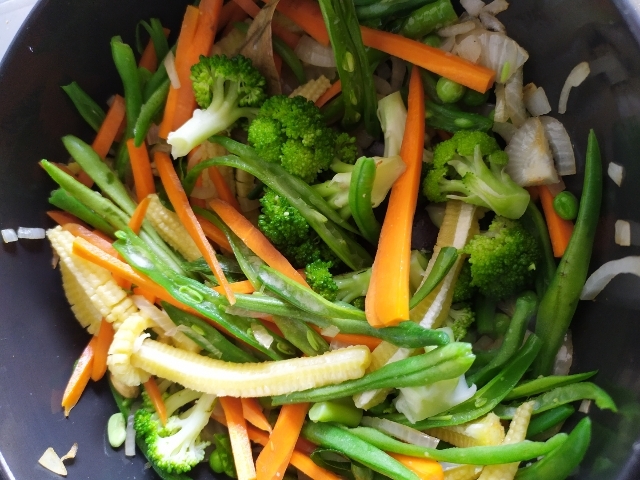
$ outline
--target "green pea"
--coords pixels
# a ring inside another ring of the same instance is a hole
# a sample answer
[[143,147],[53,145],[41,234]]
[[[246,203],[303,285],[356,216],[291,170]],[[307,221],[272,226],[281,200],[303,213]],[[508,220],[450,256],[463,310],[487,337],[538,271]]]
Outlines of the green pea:
[[562,191],[553,199],[553,207],[557,214],[562,218],[566,220],[574,220],[577,216],[579,203],[575,195],[568,191]]
[[471,89],[467,89],[462,99],[462,100],[465,105],[474,107],[483,105],[487,102],[489,95],[489,89],[486,93],[481,93]]
[[438,35],[434,34],[430,34],[423,38],[422,41],[424,44],[435,48],[439,48],[441,44],[441,39]]
[[126,437],[126,426],[124,417],[122,413],[119,412],[114,414],[109,418],[107,426],[107,435],[109,443],[113,448],[117,448],[121,446],[125,441]]
[[444,103],[454,103],[460,100],[465,94],[466,88],[458,83],[444,77],[441,77],[437,82],[436,87],[436,91],[439,99]]

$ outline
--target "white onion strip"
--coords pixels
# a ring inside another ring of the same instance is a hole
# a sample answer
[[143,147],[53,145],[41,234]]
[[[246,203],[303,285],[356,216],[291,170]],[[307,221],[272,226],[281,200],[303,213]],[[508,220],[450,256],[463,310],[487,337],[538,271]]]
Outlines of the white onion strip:
[[135,456],[135,452],[136,448],[135,439],[136,434],[134,429],[135,411],[136,409],[132,408],[128,416],[127,421],[126,429],[125,446],[125,456],[131,457]]
[[576,162],[572,144],[569,136],[563,124],[558,120],[552,117],[546,116],[541,116],[540,120],[544,128],[544,133],[552,152],[558,174],[561,176],[568,175],[572,175],[576,173]]
[[615,185],[621,186],[623,180],[625,175],[625,171],[624,167],[615,163],[611,162],[610,161],[607,172],[609,177],[617,184]]
[[385,419],[373,417],[362,417],[361,425],[374,428],[405,442],[416,445],[428,448],[436,448],[440,440],[410,427]]
[[332,48],[329,46],[322,45],[308,35],[303,35],[295,48],[295,53],[303,62],[320,67],[336,67],[336,63]]
[[583,288],[580,299],[583,300],[593,300],[608,284],[614,277],[620,274],[633,274],[640,277],[640,256],[630,256],[607,262],[590,275]]
[[631,246],[631,226],[630,222],[623,220],[617,220],[615,223],[615,232],[614,236],[616,244],[622,246]]
[[18,239],[18,237],[14,229],[4,229],[0,231],[0,232],[2,236],[4,243],[16,242]]
[[165,57],[164,62],[165,67],[172,86],[175,89],[179,89],[181,85],[175,64],[175,58],[173,52],[169,51]]
[[45,232],[43,228],[39,228],[19,227],[17,233],[17,237],[20,239],[41,239],[45,238]]
[[569,95],[571,88],[580,86],[590,73],[590,68],[588,62],[581,62],[572,69],[563,86],[560,96],[558,110],[560,114],[566,113]]

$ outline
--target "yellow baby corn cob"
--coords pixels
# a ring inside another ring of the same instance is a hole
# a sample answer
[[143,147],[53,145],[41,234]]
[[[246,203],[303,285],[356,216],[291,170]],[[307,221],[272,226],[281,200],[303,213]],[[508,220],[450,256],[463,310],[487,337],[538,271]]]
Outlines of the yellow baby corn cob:
[[310,101],[314,102],[324,93],[328,90],[331,85],[331,81],[322,74],[319,78],[310,80],[306,83],[296,88],[288,97],[292,98],[296,96],[301,96]]
[[150,376],[147,372],[133,366],[130,361],[136,342],[136,341],[145,330],[155,325],[148,317],[138,313],[134,313],[125,320],[115,334],[108,353],[107,365],[112,375],[121,383],[127,386],[137,386],[147,381]]
[[102,317],[99,311],[93,305],[90,299],[68,268],[64,263],[60,263],[60,270],[62,277],[62,283],[65,295],[77,320],[78,320],[82,327],[86,328],[89,333],[95,334],[99,327]]
[[440,439],[457,447],[489,446],[501,444],[505,438],[505,432],[498,416],[491,412],[484,417],[462,425],[434,428],[427,431],[428,434]]
[[444,471],[444,480],[477,480],[483,470],[483,466],[465,465],[461,465]]
[[236,54],[245,41],[246,35],[235,27],[228,34],[218,41],[215,42],[211,52],[212,55],[219,54],[223,54],[230,57]]

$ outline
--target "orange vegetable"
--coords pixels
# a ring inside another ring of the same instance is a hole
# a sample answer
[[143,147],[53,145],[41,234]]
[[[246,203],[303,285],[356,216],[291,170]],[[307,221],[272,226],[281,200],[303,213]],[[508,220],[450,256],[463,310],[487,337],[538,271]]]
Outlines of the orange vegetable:
[[96,342],[95,337],[93,337],[82,353],[76,364],[63,394],[61,405],[64,409],[65,416],[68,417],[71,410],[78,402],[91,376],[92,372],[94,356],[94,346]]
[[[244,281],[234,282],[229,284],[231,290],[235,293],[239,293],[250,294],[254,292],[255,290],[253,286],[250,281],[246,280]],[[217,286],[212,288],[219,293],[224,294],[224,291],[221,286]]]
[[224,411],[226,421],[230,439],[238,480],[251,480],[256,479],[256,469],[253,460],[246,422],[243,415],[242,403],[239,398],[229,397],[219,397],[220,403]]
[[62,226],[63,226],[69,223],[74,223],[82,226],[87,229],[90,228],[86,224],[79,219],[73,215],[67,212],[59,210],[52,210],[46,212],[49,217],[57,223]]
[[86,240],[111,256],[117,257],[118,253],[113,247],[110,241],[105,240],[104,238],[81,225],[73,223],[68,223],[63,226],[63,230],[70,232],[74,236],[82,238]]
[[407,168],[394,184],[390,193],[388,207],[382,227],[380,238],[372,270],[371,283],[374,287],[374,291],[369,290],[365,300],[367,319],[372,326],[391,326],[409,318],[409,272],[412,224],[418,197],[424,144],[425,121],[424,94],[418,68],[413,68],[409,84],[408,111],[400,155],[405,163]]
[[[294,33],[277,23],[277,20],[274,19],[271,25],[273,33],[283,40],[290,48],[295,49],[300,39],[300,36]],[[253,0],[232,0],[238,5],[251,17],[255,18],[260,11],[260,9]]]
[[133,139],[126,140],[129,154],[137,199],[140,201],[150,194],[155,193],[155,187],[151,164],[146,144],[141,144],[140,147],[136,147]]
[[288,261],[250,221],[240,213],[228,204],[218,199],[213,199],[209,204],[211,207],[229,227],[254,253],[271,267],[290,278],[307,287],[309,286],[297,270]]
[[155,152],[154,159],[164,187],[169,198],[178,216],[199,249],[223,290],[226,297],[232,306],[235,302],[235,298],[231,289],[216,257],[211,245],[207,240],[200,224],[194,214],[192,210],[185,192],[168,155],[163,152]]
[[260,429],[268,432],[272,432],[272,428],[265,416],[258,401],[252,398],[241,398],[241,400],[244,418],[250,423]]
[[573,222],[561,218],[556,212],[553,206],[553,201],[554,197],[547,185],[542,185],[538,187],[539,195],[544,213],[555,258],[562,258],[572,236],[574,226]]
[[337,80],[316,100],[315,104],[319,109],[326,104],[330,100],[338,94],[341,90],[341,81]]
[[166,407],[163,400],[162,395],[153,376],[143,384],[145,390],[148,395],[151,402],[163,426],[166,425],[167,419],[167,414]]
[[238,211],[241,211],[240,205],[238,201],[220,172],[218,168],[214,166],[207,169],[210,178],[216,189],[219,198],[230,205]]
[[137,286],[132,289],[134,295],[139,295],[143,297],[152,304],[155,304],[157,300],[155,296],[143,288],[138,286]]
[[98,333],[95,337],[96,340],[94,346],[94,357],[91,378],[94,382],[100,380],[106,372],[107,368],[107,359],[108,351],[114,336],[114,330],[112,324],[108,322],[103,318],[101,321],[100,327]]
[[224,0],[201,0],[199,5],[200,15],[189,54],[189,70],[192,65],[198,62],[200,55],[209,55],[217,31]]
[[347,334],[339,333],[333,337],[324,337],[327,341],[336,340],[336,341],[350,345],[363,345],[372,350],[373,350],[383,341],[377,338],[365,335],[355,334]]
[[224,30],[221,36],[224,37],[226,34],[226,27],[231,26],[233,29],[233,23],[240,21],[246,18],[246,14],[242,8],[235,2],[231,1],[223,5],[219,16],[217,28],[218,32],[224,29]]
[[116,94],[102,124],[99,129],[93,142],[92,147],[101,158],[105,159],[111,146],[118,135],[119,130],[125,119],[125,103],[123,97]]
[[[146,69],[152,73],[156,71],[158,65],[158,61],[156,53],[153,42],[150,38],[141,56],[138,66]],[[170,30],[166,28],[162,28],[166,38],[170,32]]]
[[306,416],[307,411],[309,407],[309,403],[300,403],[283,405],[280,412],[272,433],[269,437],[268,444],[263,448],[256,461],[257,480],[269,480],[282,478],[289,463]]
[[444,480],[444,473],[441,465],[437,461],[425,458],[414,457],[395,453],[387,453],[393,458],[418,475],[421,480]]
[[242,8],[247,14],[253,18],[257,16],[260,11],[260,7],[259,7],[251,0],[233,0],[236,4]]
[[132,215],[128,223],[129,228],[135,233],[138,234],[140,230],[146,214],[150,201],[150,197],[144,197],[137,206]]
[[328,46],[330,42],[329,38],[322,16],[319,5],[315,2],[311,0],[280,0],[276,9],[293,21],[312,37],[317,41],[323,45]]

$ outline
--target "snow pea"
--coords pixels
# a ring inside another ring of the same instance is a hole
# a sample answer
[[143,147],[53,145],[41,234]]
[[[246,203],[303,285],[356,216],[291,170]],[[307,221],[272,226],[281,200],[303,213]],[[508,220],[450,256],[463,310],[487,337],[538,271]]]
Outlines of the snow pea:
[[100,231],[113,238],[115,230],[104,218],[92,210],[88,208],[81,202],[61,188],[53,190],[49,198],[49,203],[61,209],[70,213]]
[[551,283],[541,300],[538,312],[535,331],[543,343],[541,352],[535,362],[533,371],[534,377],[551,373],[556,356],[578,305],[580,294],[586,280],[599,216],[602,197],[602,163],[597,139],[592,129],[589,134],[586,156],[583,188],[579,211],[572,236]]
[[353,400],[350,397],[345,399],[338,399],[334,401],[328,401],[315,403],[310,409],[308,413],[309,419],[314,422],[336,422],[349,427],[354,427],[358,426],[362,418],[363,410],[355,407]]
[[356,5],[356,13],[359,21],[383,18],[388,18],[394,15],[400,15],[408,13],[422,7],[426,4],[434,2],[436,0],[381,0],[365,5],[359,5],[354,1]]
[[170,86],[170,80],[167,78],[150,96],[141,107],[140,111],[133,129],[134,144],[139,147],[143,142],[148,132],[153,120],[165,103],[167,98]]
[[[582,382],[580,383],[558,387],[532,399],[534,401],[533,414],[541,413],[562,405],[585,399],[593,400],[600,409],[606,409],[617,413],[617,408],[614,401],[606,392],[596,385],[590,382]],[[494,413],[502,419],[511,419],[520,403],[508,405],[499,405],[494,409]]]
[[544,432],[570,417],[576,411],[574,407],[570,405],[562,405],[532,417],[527,430],[527,438],[531,438]]
[[376,166],[374,158],[362,157],[356,161],[353,171],[349,187],[349,206],[354,220],[363,236],[373,245],[377,245],[381,229],[381,225],[374,215],[373,208],[371,202],[371,194],[376,174]]
[[149,35],[152,42],[157,59],[162,60],[166,55],[169,49],[167,39],[164,32],[163,26],[158,18],[150,18],[149,22],[143,21],[145,20],[140,21],[136,27],[136,46],[138,53],[142,54],[144,48],[140,36],[139,28],[142,27],[146,30]]
[[69,84],[61,87],[65,91],[84,120],[97,132],[102,124],[106,115],[104,111],[79,85],[74,81]]
[[563,480],[568,477],[581,462],[585,455],[590,443],[591,435],[591,421],[587,416],[578,423],[564,443],[531,466],[519,469],[515,477],[516,480],[535,480],[539,479],[552,480]]
[[400,388],[429,385],[435,382],[458,377],[468,370],[474,359],[470,345],[465,343],[451,343],[424,354],[411,357],[385,365],[376,371],[368,373],[358,379],[346,381],[340,384],[325,386],[273,397],[272,404],[277,405],[292,403],[325,401],[354,395],[365,391],[383,388]]
[[440,250],[432,268],[427,277],[410,300],[410,309],[412,309],[416,306],[435,289],[448,273],[458,258],[458,253],[456,248],[452,247],[443,247]]
[[542,393],[555,388],[583,381],[589,379],[597,373],[598,370],[579,374],[564,376],[550,376],[538,378],[521,384],[516,387],[505,397],[504,401],[512,400],[517,398],[528,397]]
[[538,296],[542,298],[548,287],[553,280],[557,267],[550,240],[548,229],[545,220],[540,211],[532,201],[528,206],[520,220],[525,229],[536,238],[541,250],[543,256],[542,260],[536,269],[536,276],[535,283]]
[[414,11],[403,20],[399,33],[406,37],[414,39],[420,38],[432,32],[432,31],[445,26],[456,21],[458,17],[452,5],[450,0],[438,0],[434,2],[427,4]]

